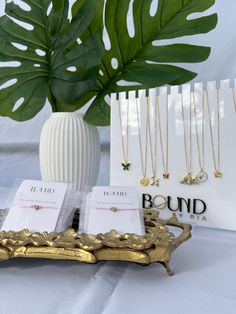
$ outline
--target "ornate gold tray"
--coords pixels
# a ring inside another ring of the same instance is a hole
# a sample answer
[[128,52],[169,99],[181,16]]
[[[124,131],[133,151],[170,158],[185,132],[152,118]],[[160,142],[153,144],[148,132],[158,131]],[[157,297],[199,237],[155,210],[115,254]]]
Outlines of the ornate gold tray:
[[[19,232],[0,232],[0,260],[7,260],[15,258],[40,258],[60,260],[74,260],[89,263],[95,263],[98,261],[126,261],[146,265],[156,262],[162,264],[170,276],[174,274],[169,265],[171,254],[179,245],[187,240],[191,237],[191,226],[188,224],[180,223],[174,214],[169,220],[160,219],[159,212],[152,210],[144,210],[145,226],[146,232],[145,236],[138,236],[134,234],[128,234],[120,235],[114,230],[104,234],[99,234],[95,236],[88,235],[84,233],[76,233],[73,228],[61,233],[31,233],[27,230],[23,230]],[[173,233],[168,230],[168,226],[172,226],[182,229],[180,235],[176,237]]]

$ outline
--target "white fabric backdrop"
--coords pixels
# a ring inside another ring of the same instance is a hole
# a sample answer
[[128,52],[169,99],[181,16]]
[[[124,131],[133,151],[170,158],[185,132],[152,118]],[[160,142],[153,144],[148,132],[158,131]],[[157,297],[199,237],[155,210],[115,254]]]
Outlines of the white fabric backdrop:
[[[55,314],[117,314],[142,313],[183,314],[193,313],[200,314],[234,314],[236,310],[236,277],[235,273],[236,257],[236,238],[235,233],[215,230],[197,229],[194,233],[192,239],[175,252],[171,263],[177,275],[168,279],[160,265],[145,267],[123,263],[101,263],[97,265],[86,265],[74,262],[59,262],[36,260],[18,260],[0,263],[0,314],[7,314]],[[16,177],[39,178],[38,153],[38,142],[41,128],[43,123],[50,113],[50,109],[47,105],[33,120],[23,123],[17,123],[6,118],[0,118],[0,186],[10,187]],[[217,11],[219,15],[219,21],[217,29],[207,35],[184,39],[195,44],[211,45],[212,53],[209,59],[203,64],[188,66],[199,73],[196,81],[202,81],[215,80],[235,77],[236,63],[236,40],[235,22],[236,0],[217,0],[215,7],[209,11]],[[99,183],[104,184],[109,182],[109,128],[101,129],[101,141],[103,145],[103,155]],[[3,12],[4,1],[0,1],[0,11]]]

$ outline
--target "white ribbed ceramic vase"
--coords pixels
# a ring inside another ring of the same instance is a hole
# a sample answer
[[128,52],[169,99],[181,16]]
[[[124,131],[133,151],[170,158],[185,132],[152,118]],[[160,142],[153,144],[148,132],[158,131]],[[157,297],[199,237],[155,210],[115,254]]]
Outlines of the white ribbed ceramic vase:
[[40,140],[40,147],[39,151],[40,159],[40,166],[42,179],[46,181],[52,181],[72,183],[74,188],[80,191],[84,190],[84,186],[92,186],[96,184],[99,169],[100,159],[100,144],[98,128],[88,124],[83,119],[83,115],[76,113],[61,113],[52,113],[50,117],[45,123],[42,129]]

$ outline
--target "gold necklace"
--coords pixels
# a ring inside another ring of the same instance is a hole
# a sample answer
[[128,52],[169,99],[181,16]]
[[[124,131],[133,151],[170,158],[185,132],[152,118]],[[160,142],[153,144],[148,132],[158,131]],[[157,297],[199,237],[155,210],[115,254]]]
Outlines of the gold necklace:
[[[121,108],[120,99],[118,102],[119,117],[120,123],[121,137],[122,145],[123,161],[121,164],[122,167],[124,171],[126,171],[130,170],[131,163],[128,160],[128,153],[129,141],[128,143],[129,135],[129,98],[127,101],[126,120],[126,132],[125,131],[124,133],[122,122]],[[126,144],[125,141],[125,133],[126,133]]]
[[196,135],[198,154],[198,158],[199,166],[200,170],[196,177],[197,177],[197,180],[201,183],[205,182],[208,180],[208,176],[206,172],[204,171],[205,159],[205,144],[204,137],[205,131],[204,133],[205,121],[205,111],[204,96],[204,92],[202,95],[202,104],[201,113],[202,129],[201,144],[200,146],[199,134],[197,116],[196,103],[195,99],[195,95],[194,93],[190,94],[192,95],[193,104],[195,120]]
[[168,95],[167,93],[166,110],[166,147],[165,152],[166,150],[165,158],[164,155],[162,131],[161,121],[160,114],[159,105],[158,96],[156,96],[156,112],[158,120],[159,134],[160,140],[161,152],[163,168],[163,174],[162,174],[164,179],[169,179],[168,163],[169,139],[169,134],[168,136],[169,130],[169,116],[168,99]]
[[[142,173],[143,177],[141,178],[140,183],[142,186],[146,187],[149,185],[150,181],[148,177],[147,176],[147,153],[148,135],[148,123],[149,123],[148,119],[148,115],[146,115],[145,142],[145,151],[143,155],[143,151],[142,146],[141,131],[139,115],[138,103],[138,99],[136,99],[136,106],[137,120],[138,128],[139,142],[140,154]],[[147,107],[148,105],[148,99],[147,101]]]
[[[150,146],[151,158],[152,170],[152,174],[153,174],[151,178],[151,186],[159,186],[159,180],[157,177],[157,172],[156,168],[157,164],[157,116],[156,112],[157,108],[155,106],[155,118],[154,137],[154,145],[153,144],[151,133],[150,120],[149,102],[147,97],[146,111],[148,122],[148,131]],[[155,147],[154,148],[153,150],[153,146]]]
[[189,159],[188,157],[187,138],[187,130],[186,126],[184,110],[183,97],[183,93],[181,93],[181,105],[182,117],[184,133],[184,142],[185,158],[187,173],[187,174],[182,177],[181,178],[180,183],[190,185],[199,183],[196,176],[193,176],[192,171],[192,106],[191,97],[190,99],[189,118],[190,123],[189,130]]
[[214,175],[217,179],[218,178],[222,177],[222,173],[220,169],[221,168],[220,165],[220,109],[219,94],[219,90],[217,90],[217,154],[215,151],[215,147],[213,134],[213,130],[211,118],[211,114],[209,100],[209,96],[208,91],[206,91],[207,97],[208,119],[209,121],[210,134],[212,151],[214,166]]

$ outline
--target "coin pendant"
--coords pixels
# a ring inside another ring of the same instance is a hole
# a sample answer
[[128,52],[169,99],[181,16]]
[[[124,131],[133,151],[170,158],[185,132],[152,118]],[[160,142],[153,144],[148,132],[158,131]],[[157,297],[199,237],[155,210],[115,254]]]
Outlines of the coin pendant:
[[140,184],[145,187],[147,187],[149,185],[150,181],[147,177],[143,177],[140,181]]

